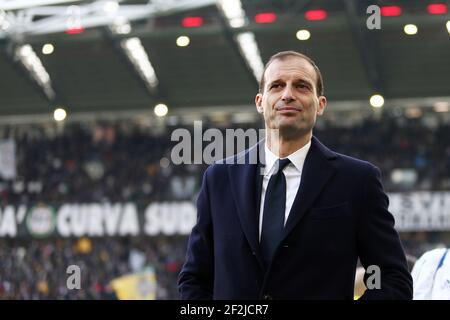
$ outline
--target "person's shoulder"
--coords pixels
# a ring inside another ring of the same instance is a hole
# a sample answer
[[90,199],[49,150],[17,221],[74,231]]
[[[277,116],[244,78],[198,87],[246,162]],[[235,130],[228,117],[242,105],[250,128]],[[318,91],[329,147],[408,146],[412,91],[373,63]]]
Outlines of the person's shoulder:
[[361,159],[348,155],[340,153],[328,147],[315,137],[313,137],[313,143],[321,152],[323,154],[329,159],[332,160],[336,167],[341,169],[362,170],[373,170],[376,166],[369,162],[365,160]]
[[366,160],[361,159],[351,156],[335,152],[337,161],[341,162],[342,164],[351,168],[366,170],[373,170],[378,168],[373,164]]
[[382,178],[381,170],[376,166],[368,161],[344,154],[335,152],[335,159],[333,162],[334,166],[339,174],[339,176],[345,179],[346,183],[352,181],[355,186],[359,186],[364,185],[369,181],[378,180]]
[[357,158],[352,156],[340,153],[333,150],[334,158],[334,162],[337,169],[343,171],[347,174],[352,175],[379,175],[381,172],[377,166],[366,160]]
[[438,248],[432,249],[423,253],[419,260],[435,260],[436,262],[440,260],[447,251],[449,249],[445,247],[441,247],[443,248]]

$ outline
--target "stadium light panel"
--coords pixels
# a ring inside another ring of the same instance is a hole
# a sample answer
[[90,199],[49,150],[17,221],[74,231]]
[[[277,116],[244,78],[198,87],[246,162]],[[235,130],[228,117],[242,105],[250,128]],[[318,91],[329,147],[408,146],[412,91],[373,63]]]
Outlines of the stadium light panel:
[[427,10],[429,14],[437,15],[441,14],[445,14],[448,12],[448,8],[446,4],[436,3],[432,3],[434,4],[430,4],[427,6]]
[[82,27],[76,27],[74,28],[68,28],[65,32],[65,33],[70,34],[80,34],[84,32],[84,28]]
[[239,28],[245,26],[247,23],[247,19],[240,0],[219,0],[219,6],[227,19],[230,27],[235,28]]
[[203,25],[203,18],[201,17],[195,16],[197,17],[187,17],[183,18],[182,22],[182,26],[187,28],[198,27],[199,27]]
[[305,16],[306,20],[315,21],[323,20],[327,18],[327,14],[328,15],[326,11],[321,9],[317,9],[319,10],[309,10],[305,12]]
[[255,22],[261,24],[268,24],[273,23],[275,22],[277,17],[275,13],[271,12],[265,12],[263,13],[258,13],[255,17]]
[[122,40],[121,45],[125,52],[127,56],[132,63],[143,79],[152,89],[156,88],[159,82],[154,69],[142,44],[139,38],[135,37]]
[[381,15],[386,17],[399,16],[401,15],[402,11],[401,7],[397,6],[382,6],[381,9]]
[[251,69],[255,77],[258,81],[260,80],[263,72],[264,67],[255,37],[252,32],[244,32],[246,33],[241,33],[237,35],[236,39],[242,53],[244,57]]
[[15,52],[15,56],[19,59],[22,64],[28,71],[33,79],[37,80],[36,81],[43,90],[49,99],[53,99],[55,97],[55,93],[52,87],[50,77],[38,56],[36,54],[30,44],[25,44],[17,48]]

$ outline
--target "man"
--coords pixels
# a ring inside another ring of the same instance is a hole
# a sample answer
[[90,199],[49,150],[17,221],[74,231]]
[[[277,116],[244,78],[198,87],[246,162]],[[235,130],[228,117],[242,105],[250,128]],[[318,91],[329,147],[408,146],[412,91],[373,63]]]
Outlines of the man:
[[418,259],[414,265],[411,273],[414,281],[414,293],[413,300],[450,300],[450,259],[449,249],[445,247],[441,247],[427,251]]
[[[412,299],[412,281],[398,234],[394,228],[394,220],[388,209],[388,199],[382,188],[379,169],[369,163],[333,152],[320,143],[311,133],[317,117],[323,114],[327,101],[324,95],[322,77],[318,68],[310,58],[292,51],[275,54],[266,65],[255,101],[257,110],[265,119],[266,139],[248,150],[235,156],[233,165],[227,161],[210,166],[205,173],[197,202],[198,218],[189,240],[186,261],[179,276],[179,287],[182,299],[353,299],[355,273],[358,257],[365,268],[373,264],[380,269],[380,288],[365,291],[361,299]],[[256,164],[247,161],[259,151],[264,151]],[[244,165],[239,161],[243,156],[246,160]]]

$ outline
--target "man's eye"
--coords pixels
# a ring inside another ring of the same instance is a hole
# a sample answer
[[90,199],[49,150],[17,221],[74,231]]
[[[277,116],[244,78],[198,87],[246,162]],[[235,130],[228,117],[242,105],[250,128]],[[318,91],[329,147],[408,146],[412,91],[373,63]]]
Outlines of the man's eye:
[[271,89],[273,88],[277,88],[281,85],[277,84],[273,84],[272,86],[271,84]]

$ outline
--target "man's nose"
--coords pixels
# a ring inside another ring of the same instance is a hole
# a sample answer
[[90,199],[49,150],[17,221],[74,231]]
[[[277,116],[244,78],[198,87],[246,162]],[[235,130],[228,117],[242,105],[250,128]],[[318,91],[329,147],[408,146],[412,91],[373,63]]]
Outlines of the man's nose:
[[293,92],[292,91],[292,87],[290,85],[286,85],[282,93],[282,98],[281,96],[282,101],[286,102],[290,102],[294,100]]

